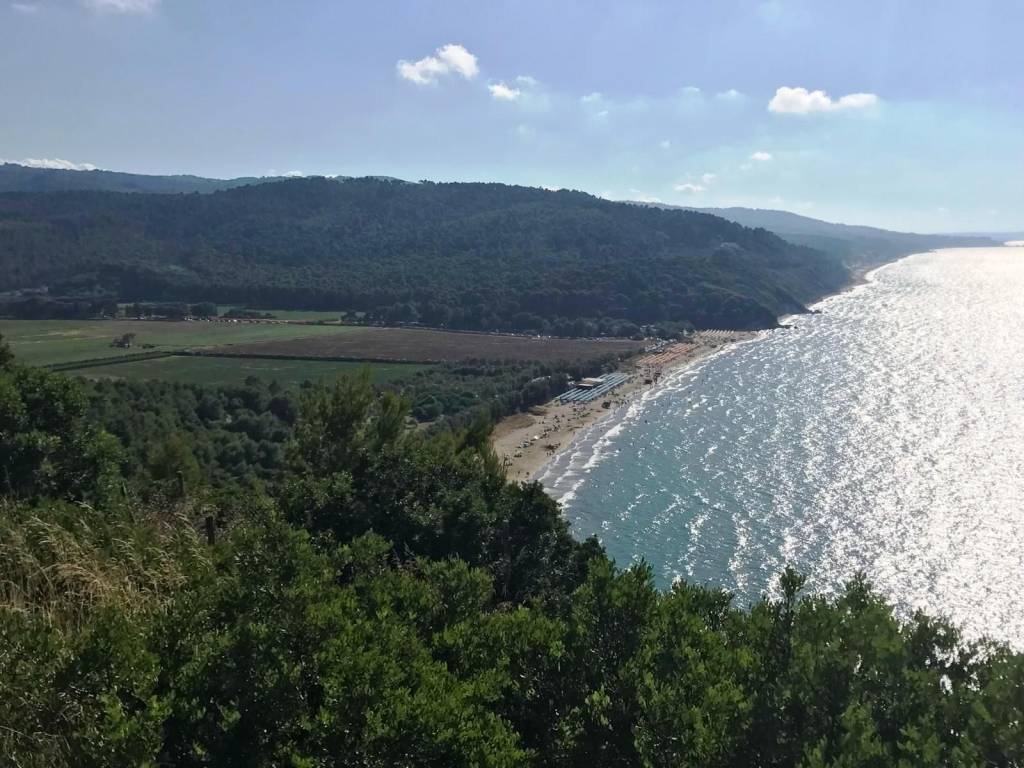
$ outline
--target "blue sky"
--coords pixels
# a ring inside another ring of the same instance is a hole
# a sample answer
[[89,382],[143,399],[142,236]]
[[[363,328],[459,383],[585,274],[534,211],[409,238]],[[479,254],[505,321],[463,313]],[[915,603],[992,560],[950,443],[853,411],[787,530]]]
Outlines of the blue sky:
[[903,0],[777,0],[573,1],[422,1],[106,0],[0,0],[0,159],[66,163],[148,173],[186,172],[219,177],[293,172],[352,175],[381,174],[410,179],[483,180],[584,190],[605,196],[704,206],[740,205],[781,208],[827,219],[925,231],[1020,229],[1024,224],[1024,3],[1014,0],[960,2]]

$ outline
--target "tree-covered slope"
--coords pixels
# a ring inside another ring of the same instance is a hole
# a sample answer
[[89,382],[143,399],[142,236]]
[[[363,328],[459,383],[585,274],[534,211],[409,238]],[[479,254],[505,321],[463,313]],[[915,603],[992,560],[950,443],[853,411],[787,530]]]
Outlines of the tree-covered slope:
[[764,228],[795,244],[804,245],[838,256],[851,268],[860,269],[887,262],[906,255],[940,248],[993,246],[998,243],[986,236],[924,234],[892,231],[868,226],[834,223],[779,210],[731,207],[690,209],[718,216],[745,226]]
[[96,192],[0,195],[0,291],[46,285],[54,292],[109,292],[125,299],[176,299],[242,302],[254,305],[364,311],[379,319],[468,328],[594,333],[600,319],[617,318],[637,323],[677,322],[702,327],[755,328],[772,326],[779,315],[801,310],[804,304],[840,287],[849,276],[838,260],[792,244],[764,230],[751,230],[712,216],[611,203],[582,193],[486,184],[413,184],[375,179],[337,181],[319,178],[243,187],[206,195],[136,195]]

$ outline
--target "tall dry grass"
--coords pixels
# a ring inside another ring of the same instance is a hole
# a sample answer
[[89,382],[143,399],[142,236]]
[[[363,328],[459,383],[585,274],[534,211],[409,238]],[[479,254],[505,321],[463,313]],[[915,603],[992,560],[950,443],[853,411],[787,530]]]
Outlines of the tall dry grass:
[[112,606],[128,617],[162,607],[191,579],[211,566],[210,551],[193,527],[194,511],[186,506],[137,513],[139,518],[120,517],[113,520],[85,505],[57,504],[23,514],[10,502],[0,502],[0,611],[28,612],[47,621],[55,629],[74,632],[98,606]]

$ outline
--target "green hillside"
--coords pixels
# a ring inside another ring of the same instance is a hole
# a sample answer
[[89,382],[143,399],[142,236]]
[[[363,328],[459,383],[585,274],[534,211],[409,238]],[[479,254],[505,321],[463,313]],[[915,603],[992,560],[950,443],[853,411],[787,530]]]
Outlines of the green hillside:
[[335,180],[316,178],[242,187],[205,195],[159,195],[82,192],[0,195],[0,291],[47,286],[51,294],[115,295],[120,299],[202,300],[279,308],[366,311],[373,320],[471,329],[543,332],[579,336],[635,332],[637,325],[659,323],[743,329],[771,327],[779,315],[801,311],[805,304],[841,287],[850,277],[839,260],[787,242],[766,231],[748,229],[706,214],[645,208],[606,201],[586,194],[490,184],[413,184],[379,179]]
[[793,243],[808,246],[840,257],[847,266],[856,270],[872,267],[911,254],[940,248],[963,247],[980,247],[996,245],[996,241],[985,235],[957,235],[923,234],[891,231],[875,227],[834,223],[779,210],[732,207],[691,209],[721,217],[748,227],[758,227],[766,229]]

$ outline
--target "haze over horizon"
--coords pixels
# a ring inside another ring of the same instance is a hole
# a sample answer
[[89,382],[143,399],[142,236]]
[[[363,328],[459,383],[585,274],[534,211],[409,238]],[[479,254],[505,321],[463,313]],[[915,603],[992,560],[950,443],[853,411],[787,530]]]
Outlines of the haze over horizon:
[[700,207],[739,206],[782,209],[827,220],[917,231],[1018,231],[1024,226],[1024,132],[1020,131],[1024,56],[1014,37],[1024,21],[1024,7],[1006,0],[963,4],[871,0],[852,10],[797,0],[614,4],[421,2],[405,5],[399,25],[390,10],[353,3],[308,2],[300,8],[191,0],[25,0],[0,6],[0,59],[10,76],[0,81],[0,98],[8,108],[0,125],[0,159],[33,165],[220,177],[301,174],[390,176],[443,181],[485,181],[582,190],[607,197]]

